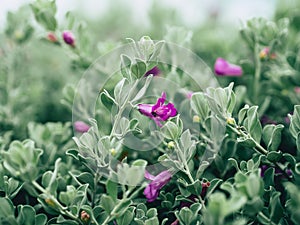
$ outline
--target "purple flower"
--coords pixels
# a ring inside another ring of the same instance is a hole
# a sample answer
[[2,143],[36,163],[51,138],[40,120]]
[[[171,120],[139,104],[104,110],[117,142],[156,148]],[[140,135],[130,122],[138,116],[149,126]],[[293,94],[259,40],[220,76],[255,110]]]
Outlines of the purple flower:
[[157,76],[161,73],[160,69],[156,66],[146,72],[144,76],[146,77],[147,76],[152,74],[153,76]]
[[78,121],[74,122],[74,127],[76,131],[82,133],[87,132],[90,128],[90,126],[84,122],[82,121]]
[[263,115],[260,120],[261,124],[264,125],[268,124],[272,124],[276,125],[277,123],[277,122],[271,119],[266,115]]
[[294,90],[296,94],[300,94],[300,87],[298,86],[294,88]]
[[[274,175],[281,177],[279,178],[284,178],[283,172],[284,173],[285,173],[286,176],[291,177],[292,175],[292,171],[290,169],[286,169],[282,170],[276,167],[275,168],[274,174],[276,174]],[[267,169],[272,168],[272,167],[267,165],[263,165],[259,168],[261,168],[260,176],[263,177],[264,177],[265,173]]]
[[173,104],[172,103],[164,104],[164,103],[166,99],[166,94],[164,91],[160,99],[159,97],[155,105],[149,104],[138,104],[138,109],[140,113],[154,120],[157,125],[161,127],[162,126],[161,121],[165,121],[171,117],[172,117],[176,116],[177,112],[177,111]]
[[241,67],[233,64],[228,63],[225,59],[221,58],[217,58],[217,59],[214,66],[214,70],[217,75],[224,76],[241,76],[243,72]]
[[187,98],[190,99],[192,98],[193,92],[192,91],[188,91],[186,95]]
[[64,31],[62,35],[63,39],[64,39],[65,43],[73,47],[75,47],[75,38],[72,32],[70,31]]
[[167,171],[163,171],[156,176],[151,175],[148,171],[145,171],[145,178],[151,181],[145,189],[144,192],[143,192],[146,197],[148,201],[148,202],[152,202],[156,200],[159,194],[160,189],[164,186],[169,182],[171,178],[171,174],[170,172],[166,170]]

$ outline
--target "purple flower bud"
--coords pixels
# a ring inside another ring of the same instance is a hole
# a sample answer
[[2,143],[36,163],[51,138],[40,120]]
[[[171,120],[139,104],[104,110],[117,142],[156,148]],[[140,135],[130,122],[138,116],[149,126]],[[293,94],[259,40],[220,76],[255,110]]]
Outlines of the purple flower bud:
[[64,31],[62,35],[63,39],[64,39],[65,43],[73,47],[75,47],[75,38],[72,32],[70,31]]
[[138,104],[138,109],[140,113],[154,120],[157,125],[161,127],[162,126],[161,121],[165,121],[171,117],[173,117],[177,115],[177,111],[173,104],[172,103],[164,104],[164,103],[166,99],[166,94],[164,91],[162,94],[162,97],[157,100],[156,104],[152,105],[153,104]]
[[151,75],[152,73],[153,76],[157,76],[161,73],[160,69],[156,66],[154,67],[145,73],[144,77],[145,75],[145,77]]
[[210,186],[210,182],[208,180],[207,182],[203,182],[202,185],[202,189],[201,194],[200,194],[203,199],[206,195],[207,191],[207,190]]
[[74,122],[74,127],[77,132],[83,133],[87,132],[90,128],[90,126],[84,122],[82,121],[78,121]]
[[221,58],[217,58],[217,59],[214,66],[214,70],[217,75],[224,76],[241,76],[243,73],[242,68],[239,66],[232,64],[228,63],[225,59]]
[[151,175],[148,171],[145,171],[145,178],[151,180],[151,182],[146,187],[143,192],[146,197],[148,201],[148,202],[152,202],[156,200],[159,194],[159,192],[171,179],[172,174],[169,171],[165,170],[167,171],[163,171],[156,176]]

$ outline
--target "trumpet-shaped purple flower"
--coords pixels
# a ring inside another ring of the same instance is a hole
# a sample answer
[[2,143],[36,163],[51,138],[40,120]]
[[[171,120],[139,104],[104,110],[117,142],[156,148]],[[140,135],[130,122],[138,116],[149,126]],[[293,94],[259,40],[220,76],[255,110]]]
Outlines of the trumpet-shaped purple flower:
[[164,104],[164,103],[166,99],[166,94],[167,93],[163,92],[161,97],[157,100],[156,104],[152,105],[153,104],[138,104],[138,109],[140,113],[154,120],[157,125],[161,127],[162,126],[161,121],[165,121],[171,117],[172,117],[176,116],[177,112],[177,111],[173,104],[172,103]]
[[75,38],[72,32],[70,31],[64,31],[62,35],[63,39],[65,42],[67,44],[73,47],[75,47]]
[[243,72],[241,67],[233,64],[228,63],[225,59],[221,58],[217,58],[217,59],[214,66],[214,70],[217,75],[224,76],[241,76]]
[[82,121],[78,121],[74,122],[74,127],[76,131],[82,133],[87,132],[90,128],[90,126],[84,122]]
[[146,72],[144,76],[146,76],[144,77],[148,76],[152,74],[153,76],[157,76],[161,73],[160,69],[156,66]]
[[151,175],[148,171],[145,171],[145,178],[151,181],[145,189],[144,192],[143,192],[146,197],[148,201],[148,202],[152,202],[156,200],[159,194],[159,192],[162,188],[164,186],[169,182],[171,178],[171,174],[170,172],[166,170],[167,171],[163,171],[156,176]]

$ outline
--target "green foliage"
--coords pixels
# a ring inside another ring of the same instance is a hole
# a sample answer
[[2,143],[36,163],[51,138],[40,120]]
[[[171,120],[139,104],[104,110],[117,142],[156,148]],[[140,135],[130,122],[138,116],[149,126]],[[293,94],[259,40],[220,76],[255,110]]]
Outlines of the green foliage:
[[31,4],[32,11],[33,11],[36,21],[40,23],[46,30],[55,31],[57,26],[57,22],[55,18],[56,10],[56,4],[55,0],[38,0]]
[[[299,198],[300,171],[299,152],[300,146],[299,65],[299,4],[280,3],[274,21],[262,18],[250,19],[240,31],[241,39],[228,27],[211,18],[198,28],[188,30],[179,17],[161,4],[155,3],[149,12],[152,28],[131,22],[129,9],[119,1],[118,9],[113,9],[101,17],[101,21],[79,21],[80,15],[67,12],[63,22],[56,19],[57,6],[55,0],[37,0],[15,12],[8,12],[5,27],[0,38],[0,116],[0,224],[68,224],[73,225],[104,224],[132,225],[184,224],[199,225],[238,224],[298,224],[300,211]],[[211,72],[216,57],[221,57],[242,67],[243,75],[239,77],[214,77]],[[115,50],[127,36],[128,49],[106,64],[91,63],[101,55],[112,56]],[[71,111],[75,121],[81,120],[87,122],[91,127],[87,133],[71,129]],[[191,61],[178,51],[169,48],[177,44],[196,52]],[[64,43],[61,35],[64,30],[71,30],[76,40],[73,47]],[[163,91],[167,97],[164,107],[160,99],[154,112],[150,111]],[[161,71],[158,76],[144,75],[155,66]],[[147,102],[149,115],[141,113],[139,104]],[[176,107],[177,115],[169,118],[171,103]],[[97,82],[90,84],[88,78],[97,77]],[[155,41],[142,33],[149,33],[152,37],[162,41]],[[161,62],[167,54],[171,62]],[[162,26],[167,20],[170,25],[166,30]],[[78,87],[77,82],[89,66]],[[157,114],[167,114],[166,118],[160,119]],[[191,69],[191,75],[184,71],[185,67]],[[181,63],[185,66],[181,69],[176,63]],[[205,60],[208,66],[203,63],[197,56]],[[152,123],[154,118],[162,124]],[[32,21],[33,17],[40,27]]]
[[17,208],[17,217],[15,217],[15,210],[13,204],[9,199],[5,198],[0,198],[0,220],[1,224],[23,225],[45,225],[47,222],[47,218],[45,214],[36,214],[36,212],[34,208],[28,205],[19,205]]
[[8,151],[3,151],[2,154],[3,160],[4,158],[3,166],[10,174],[12,176],[23,181],[32,181],[36,179],[39,174],[39,170],[38,165],[40,156],[44,153],[42,149],[35,148],[33,140],[26,140],[22,142],[18,141],[13,141],[10,145]]

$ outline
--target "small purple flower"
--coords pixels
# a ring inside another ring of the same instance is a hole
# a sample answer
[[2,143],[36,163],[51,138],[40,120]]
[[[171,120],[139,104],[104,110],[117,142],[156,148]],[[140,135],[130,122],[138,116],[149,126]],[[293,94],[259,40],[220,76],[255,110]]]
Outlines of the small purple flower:
[[170,180],[172,175],[171,174],[169,171],[165,170],[166,171],[163,171],[156,176],[151,175],[148,171],[145,171],[145,178],[151,181],[145,189],[144,192],[143,192],[146,197],[148,201],[148,202],[152,202],[156,200],[159,194],[159,192]]
[[87,132],[90,128],[90,126],[84,122],[82,121],[78,121],[74,122],[74,127],[77,132],[83,133]]
[[186,95],[187,99],[191,100],[190,99],[192,98],[193,92],[192,91],[188,91]]
[[271,124],[276,125],[277,123],[277,122],[271,119],[266,115],[263,115],[260,120],[261,124],[264,125]]
[[296,94],[300,94],[300,87],[298,86],[294,88],[294,90]]
[[225,59],[221,58],[217,58],[217,59],[214,66],[214,70],[217,75],[224,76],[241,76],[243,72],[241,67],[233,64],[228,63]]
[[63,39],[64,39],[65,43],[73,47],[75,47],[75,38],[72,32],[70,31],[64,31],[62,35]]
[[159,97],[155,105],[149,104],[138,104],[138,109],[140,113],[154,120],[156,124],[160,127],[162,126],[161,121],[165,121],[171,117],[172,117],[176,116],[177,112],[177,111],[173,104],[172,103],[164,104],[164,103],[166,99],[166,94],[164,91],[160,99]]
[[160,69],[156,66],[146,72],[144,76],[146,76],[144,77],[148,76],[152,74],[153,76],[157,76],[161,73]]
[[[283,172],[284,174],[285,172],[286,176],[291,177],[292,175],[292,171],[289,169],[282,170],[276,167],[275,168],[274,174],[279,177],[284,178]],[[261,168],[260,176],[263,177],[264,177],[265,173],[267,169],[272,168],[272,167],[267,165],[263,165],[259,168]]]

